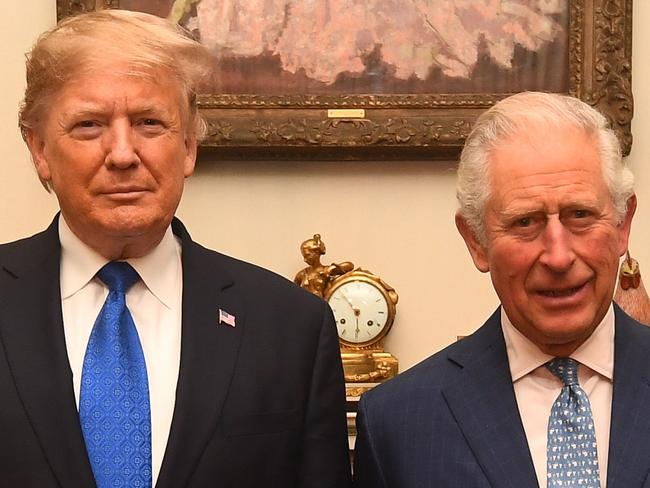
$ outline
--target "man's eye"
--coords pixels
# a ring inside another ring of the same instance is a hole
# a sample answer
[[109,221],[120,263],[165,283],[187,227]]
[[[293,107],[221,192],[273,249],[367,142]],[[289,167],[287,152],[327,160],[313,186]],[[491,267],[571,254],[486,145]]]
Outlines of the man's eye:
[[159,120],[151,118],[147,118],[142,120],[142,124],[146,126],[153,126],[162,125],[162,122]]
[[517,219],[513,224],[517,227],[527,227],[531,225],[533,220],[529,217],[522,217],[524,218]]
[[73,124],[68,130],[69,134],[73,137],[83,140],[89,140],[98,137],[102,134],[102,125],[99,121],[93,120],[88,119],[75,122]]
[[84,120],[77,123],[76,122],[76,127],[85,128],[91,128],[95,126],[96,125],[94,121],[90,120]]
[[589,211],[585,210],[575,210],[573,213],[574,217],[577,218],[585,218],[590,216],[591,214]]

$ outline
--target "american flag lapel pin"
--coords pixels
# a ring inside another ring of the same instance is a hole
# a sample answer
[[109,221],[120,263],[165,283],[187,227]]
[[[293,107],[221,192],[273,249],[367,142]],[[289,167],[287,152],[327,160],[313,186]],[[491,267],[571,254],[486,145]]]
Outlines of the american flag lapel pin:
[[224,324],[234,328],[236,326],[235,317],[235,316],[230,314],[222,309],[219,309],[219,324]]

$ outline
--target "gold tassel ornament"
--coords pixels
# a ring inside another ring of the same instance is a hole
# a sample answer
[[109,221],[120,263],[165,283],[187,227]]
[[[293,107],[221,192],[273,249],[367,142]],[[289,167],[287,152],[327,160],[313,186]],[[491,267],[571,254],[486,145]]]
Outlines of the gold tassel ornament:
[[629,315],[636,320],[646,325],[650,325],[650,298],[647,293],[641,278],[640,268],[638,262],[631,257],[628,251],[621,265],[618,285],[614,297],[614,301]]

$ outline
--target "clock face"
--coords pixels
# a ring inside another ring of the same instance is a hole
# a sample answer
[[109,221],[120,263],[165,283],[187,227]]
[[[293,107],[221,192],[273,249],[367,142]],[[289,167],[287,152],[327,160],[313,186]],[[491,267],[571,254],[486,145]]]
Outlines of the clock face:
[[334,313],[339,337],[343,342],[355,345],[371,343],[379,339],[381,334],[389,323],[389,311],[388,300],[381,290],[371,283],[359,280],[345,282],[335,288],[330,295],[328,301]]

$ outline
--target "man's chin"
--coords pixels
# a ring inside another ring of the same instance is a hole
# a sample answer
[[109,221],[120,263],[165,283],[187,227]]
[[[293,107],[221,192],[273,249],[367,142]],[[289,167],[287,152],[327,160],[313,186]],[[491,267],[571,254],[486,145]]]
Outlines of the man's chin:
[[591,334],[596,327],[590,322],[581,322],[577,323],[567,322],[563,325],[558,324],[556,327],[546,325],[542,331],[542,336],[540,339],[544,346],[550,350],[549,354],[556,355],[561,355],[556,352],[559,350],[568,349],[567,355],[581,345]]
[[163,233],[169,224],[161,221],[128,221],[109,224],[102,227],[102,232],[106,237],[125,239],[135,239],[157,233]]
[[122,208],[112,212],[105,218],[97,219],[92,227],[96,228],[98,233],[100,233],[108,238],[125,239],[136,239],[140,237],[164,232],[171,222],[171,216],[168,218],[158,215],[152,215],[146,212],[133,211],[133,209],[126,209]]

